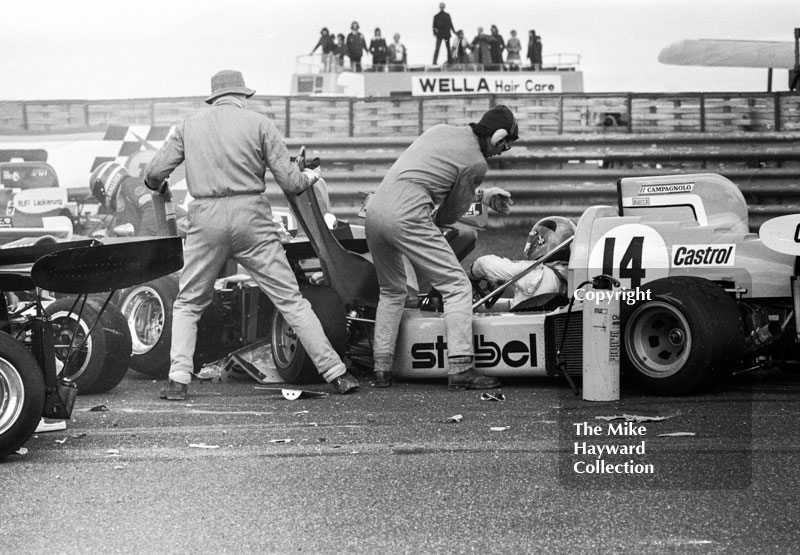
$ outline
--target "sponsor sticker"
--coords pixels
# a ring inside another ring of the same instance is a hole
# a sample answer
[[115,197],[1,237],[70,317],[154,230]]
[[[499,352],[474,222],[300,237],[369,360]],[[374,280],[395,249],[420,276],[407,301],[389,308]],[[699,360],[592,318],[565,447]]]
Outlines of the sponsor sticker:
[[20,191],[14,198],[14,204],[15,210],[29,214],[40,214],[64,208],[67,204],[67,190],[59,188],[39,188]]
[[690,182],[688,183],[671,183],[654,185],[642,185],[639,191],[639,195],[667,194],[676,193],[683,193],[692,192],[695,183]]
[[700,244],[698,245],[672,245],[672,267],[734,267],[736,246],[735,244]]
[[545,74],[525,72],[489,73],[481,73],[477,72],[473,74],[439,73],[411,74],[412,96],[467,94],[499,94],[504,93],[525,94],[562,93],[562,85],[561,76],[556,74]]

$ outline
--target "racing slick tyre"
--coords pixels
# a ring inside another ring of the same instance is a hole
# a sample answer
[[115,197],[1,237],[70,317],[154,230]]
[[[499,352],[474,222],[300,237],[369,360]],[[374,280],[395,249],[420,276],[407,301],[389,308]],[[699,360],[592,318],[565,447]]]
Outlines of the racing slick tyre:
[[7,333],[0,331],[0,460],[19,449],[33,434],[40,420],[44,406],[45,388],[43,375],[33,355],[20,343]]
[[[277,370],[284,382],[296,384],[321,383],[323,379],[294,332],[278,310],[273,313],[271,333],[272,355]],[[330,287],[310,285],[300,287],[301,294],[309,301],[314,312],[318,318],[327,337],[336,352],[341,356],[345,349],[347,338],[347,323],[344,305],[337,294]]]
[[178,282],[175,276],[166,276],[153,281],[126,289],[121,292],[117,304],[129,328],[132,341],[132,356],[129,364],[133,370],[156,378],[166,378],[169,372],[172,319],[172,307],[178,293]]
[[77,313],[80,309],[80,301],[75,307],[73,313],[74,298],[62,298],[47,306],[45,311],[53,323],[55,339],[55,353],[63,368],[60,372],[77,384],[79,394],[94,394],[108,391],[120,383],[128,369],[131,352],[131,339],[126,320],[114,305],[108,304],[102,315],[99,314],[100,305],[91,299],[86,302],[80,320]]
[[719,378],[734,370],[741,357],[744,339],[743,321],[736,302],[719,286],[707,280],[693,277],[669,277],[648,282],[645,287],[650,291],[650,299],[641,301],[623,309],[625,357],[624,368],[650,393],[661,395],[682,395],[697,392],[709,387]]

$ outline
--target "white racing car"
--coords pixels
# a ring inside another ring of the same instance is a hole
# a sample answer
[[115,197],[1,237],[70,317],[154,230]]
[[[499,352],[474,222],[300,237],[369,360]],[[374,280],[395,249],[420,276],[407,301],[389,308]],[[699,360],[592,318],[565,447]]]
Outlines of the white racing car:
[[[771,364],[781,364],[796,360],[796,313],[790,284],[795,272],[795,256],[770,250],[756,234],[750,233],[746,203],[736,184],[716,174],[687,175],[627,178],[618,181],[618,206],[591,206],[580,218],[572,246],[569,267],[570,292],[601,273],[618,279],[627,290],[631,304],[622,303],[623,372],[655,394],[686,394],[705,388],[726,374]],[[334,346],[356,365],[370,370],[372,332],[378,293],[377,280],[363,240],[342,244],[325,225],[312,189],[299,196],[288,198],[314,250],[295,251],[287,244],[287,254],[301,277],[309,275],[299,266],[315,256],[325,279],[306,282],[302,291],[312,304]],[[504,299],[491,306],[475,306],[473,321],[476,366],[486,373],[499,376],[556,376],[564,365],[570,374],[582,373],[582,327],[579,321],[582,304],[578,293],[571,311],[566,296],[547,295],[512,306]],[[443,317],[434,300],[424,297],[404,310],[393,373],[399,378],[445,378],[448,371]],[[273,316],[271,336],[274,359],[280,374],[288,382],[303,383],[320,379],[290,327],[277,312]],[[786,221],[774,223],[784,235],[795,230],[785,231]]]

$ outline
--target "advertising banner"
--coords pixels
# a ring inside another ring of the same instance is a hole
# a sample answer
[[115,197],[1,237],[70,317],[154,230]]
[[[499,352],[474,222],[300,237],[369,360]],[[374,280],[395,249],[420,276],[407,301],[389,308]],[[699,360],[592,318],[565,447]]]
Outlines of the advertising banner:
[[412,75],[412,95],[416,96],[437,95],[480,94],[498,94],[503,93],[528,94],[562,93],[562,87],[561,76],[557,73],[527,72],[494,72],[458,73],[439,73],[427,72]]

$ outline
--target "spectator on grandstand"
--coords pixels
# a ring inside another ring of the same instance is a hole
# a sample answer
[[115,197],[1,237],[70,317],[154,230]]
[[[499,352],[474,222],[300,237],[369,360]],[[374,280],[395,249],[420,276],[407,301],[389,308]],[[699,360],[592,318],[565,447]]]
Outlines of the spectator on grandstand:
[[351,31],[346,38],[347,54],[350,59],[351,70],[357,72],[362,72],[361,60],[363,52],[369,52],[364,36],[359,30],[359,22],[353,21],[351,25]]
[[456,32],[449,14],[445,12],[445,4],[440,2],[439,6],[440,10],[433,18],[433,33],[436,38],[436,43],[433,61],[433,65],[437,64],[441,43],[445,41],[447,60],[448,64],[452,62],[452,57],[450,44],[451,30],[454,34]]
[[334,53],[336,46],[334,39],[327,28],[322,28],[319,41],[311,52],[311,56],[315,53],[317,49],[321,47],[322,51],[322,58],[323,68],[325,72],[330,72],[333,66]]
[[343,34],[337,34],[337,38],[336,45],[334,53],[335,70],[338,72],[342,71],[344,66],[344,56],[347,54],[346,49],[345,38]]
[[511,70],[518,70],[521,65],[521,57],[520,59],[521,45],[519,38],[518,40],[516,30],[510,30],[511,37],[508,40],[506,44],[507,55],[506,62]]
[[395,33],[393,37],[393,43],[389,45],[388,49],[389,55],[389,67],[390,71],[402,71],[405,69],[407,62],[407,49],[400,41],[401,37],[399,33]]
[[471,43],[472,57],[474,63],[487,65],[491,63],[491,60],[489,47],[490,37],[484,33],[483,27],[478,27],[477,34]]
[[373,71],[384,71],[386,63],[388,51],[386,41],[382,36],[380,28],[376,28],[374,37],[370,40],[369,51],[373,56],[372,61]]
[[456,37],[452,52],[452,60],[458,64],[465,64],[469,63],[469,42],[465,39],[463,30],[457,30]]
[[490,29],[491,31],[489,45],[490,55],[492,67],[493,70],[498,70],[503,69],[503,51],[505,48],[505,42],[503,38],[500,34],[496,25],[492,25]]
[[531,69],[536,70],[541,70],[542,66],[542,46],[541,37],[536,34],[535,30],[529,30],[529,40],[528,44],[527,57],[530,61]]

